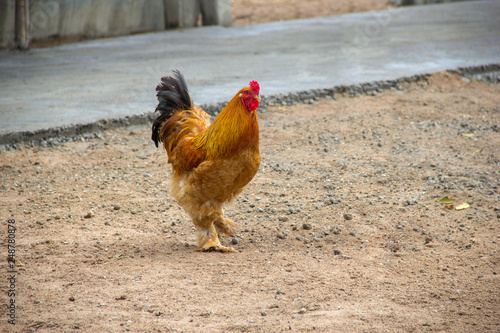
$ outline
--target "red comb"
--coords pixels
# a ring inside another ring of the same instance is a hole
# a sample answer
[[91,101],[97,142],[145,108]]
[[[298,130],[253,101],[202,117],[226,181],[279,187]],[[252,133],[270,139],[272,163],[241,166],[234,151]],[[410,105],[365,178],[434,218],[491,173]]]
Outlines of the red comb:
[[254,94],[259,95],[260,89],[260,87],[257,81],[251,81],[250,84],[249,84],[254,93]]

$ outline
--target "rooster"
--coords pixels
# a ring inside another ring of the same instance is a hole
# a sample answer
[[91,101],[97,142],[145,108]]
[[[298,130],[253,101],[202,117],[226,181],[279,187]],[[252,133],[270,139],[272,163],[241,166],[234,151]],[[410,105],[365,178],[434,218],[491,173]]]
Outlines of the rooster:
[[161,78],[161,82],[156,89],[159,104],[156,109],[160,114],[152,126],[152,139],[157,147],[162,142],[168,157],[168,163],[172,165],[173,173],[170,186],[172,195],[189,215],[197,229],[197,243],[200,251],[237,252],[231,247],[225,247],[219,242],[218,234],[234,235],[231,228],[236,224],[223,216],[223,206],[233,200],[253,178],[259,169],[261,158],[259,147],[259,130],[257,110],[260,98],[259,94],[260,88],[256,81],[251,81],[249,86],[242,88],[230,101],[210,124],[210,116],[198,106],[194,106],[183,75],[175,69],[174,75]]

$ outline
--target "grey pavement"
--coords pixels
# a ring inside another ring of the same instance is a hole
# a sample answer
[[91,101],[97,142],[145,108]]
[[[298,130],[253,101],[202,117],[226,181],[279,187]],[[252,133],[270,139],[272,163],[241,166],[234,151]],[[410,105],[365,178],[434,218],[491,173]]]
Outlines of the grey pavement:
[[37,131],[92,123],[104,119],[114,119],[151,113],[156,105],[155,88],[161,76],[169,74],[171,69],[179,69],[184,73],[195,104],[209,105],[226,101],[251,80],[260,81],[262,97],[359,83],[386,80],[449,69],[500,63],[500,1],[473,1],[390,9],[379,11],[227,28],[221,27],[208,27],[168,31],[90,41],[25,52],[0,51],[0,137],[12,137],[12,133]]

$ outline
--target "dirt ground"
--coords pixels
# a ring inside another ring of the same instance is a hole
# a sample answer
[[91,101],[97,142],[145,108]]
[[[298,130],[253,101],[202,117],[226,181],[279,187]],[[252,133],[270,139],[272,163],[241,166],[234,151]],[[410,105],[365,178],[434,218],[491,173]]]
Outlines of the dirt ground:
[[[13,267],[15,278],[16,326],[7,323],[8,317],[2,312],[0,326],[12,332],[263,332],[500,332],[500,206],[499,202],[500,170],[500,86],[463,79],[448,73],[437,73],[420,82],[410,83],[396,90],[352,98],[340,95],[308,105],[276,106],[260,115],[262,166],[246,190],[225,212],[236,222],[236,240],[223,238],[223,244],[234,246],[240,252],[233,254],[196,252],[194,229],[188,217],[170,196],[167,185],[171,175],[165,154],[153,146],[148,125],[104,131],[93,139],[42,147],[27,147],[0,153],[0,212],[3,222],[0,231],[4,258],[1,265],[0,302],[8,305],[8,295],[7,218],[14,219],[17,265]],[[444,196],[455,200],[450,206],[438,203]],[[463,202],[471,205],[458,211]]]
[[388,7],[391,1],[387,0],[337,0],[335,1],[327,0],[239,0],[231,0],[233,26],[276,21],[307,18],[321,16],[336,15],[349,13],[383,9]]

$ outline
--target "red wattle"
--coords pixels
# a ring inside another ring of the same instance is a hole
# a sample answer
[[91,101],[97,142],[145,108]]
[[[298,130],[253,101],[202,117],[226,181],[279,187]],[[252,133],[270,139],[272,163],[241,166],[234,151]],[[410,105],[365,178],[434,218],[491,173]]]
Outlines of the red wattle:
[[253,111],[257,109],[259,105],[259,101],[257,99],[253,98],[247,98],[245,99],[241,98],[241,100],[243,104],[248,111]]

